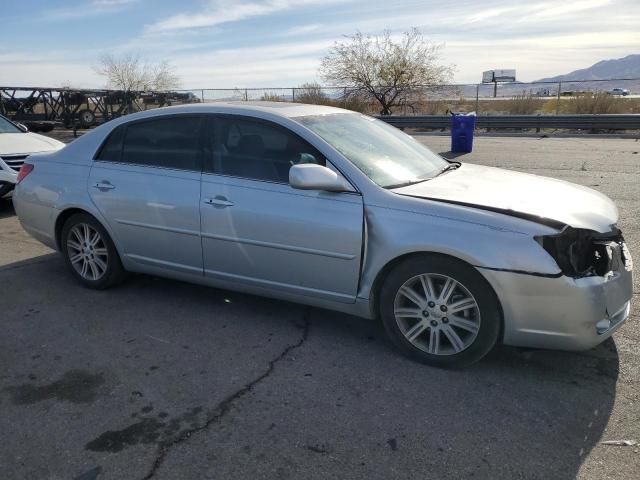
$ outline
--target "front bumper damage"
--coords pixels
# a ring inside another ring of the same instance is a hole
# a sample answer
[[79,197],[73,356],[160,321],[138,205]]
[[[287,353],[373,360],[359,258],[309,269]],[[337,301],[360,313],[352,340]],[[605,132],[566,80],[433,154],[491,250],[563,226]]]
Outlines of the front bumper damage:
[[544,276],[477,268],[492,285],[501,300],[505,322],[503,340],[504,344],[517,346],[571,350],[582,350],[591,348],[607,339],[622,325],[629,315],[633,288],[631,256],[618,230],[606,235],[592,235],[587,245],[574,246],[584,250],[566,256],[566,262],[558,261],[563,272],[557,276]]

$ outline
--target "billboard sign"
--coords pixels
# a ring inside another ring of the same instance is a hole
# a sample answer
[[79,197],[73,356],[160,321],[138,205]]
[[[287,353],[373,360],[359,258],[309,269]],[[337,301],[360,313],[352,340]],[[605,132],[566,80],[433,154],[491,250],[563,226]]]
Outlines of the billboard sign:
[[515,82],[516,78],[516,69],[500,69],[498,70],[491,70],[483,72],[482,77],[482,83],[507,82]]

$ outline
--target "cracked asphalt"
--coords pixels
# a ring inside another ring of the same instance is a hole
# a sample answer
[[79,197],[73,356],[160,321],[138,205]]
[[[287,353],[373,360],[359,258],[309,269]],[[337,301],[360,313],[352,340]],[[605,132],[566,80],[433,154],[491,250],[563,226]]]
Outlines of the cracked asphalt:
[[[602,440],[640,440],[638,278],[635,282],[632,317],[609,342],[587,352],[571,353],[499,347],[482,362],[463,371],[440,370],[413,363],[390,349],[377,323],[315,308],[146,276],[133,276],[120,288],[98,293],[76,285],[58,256],[22,231],[9,200],[0,204],[0,479],[207,479],[424,478],[635,479],[640,466],[639,447],[603,446]],[[457,159],[567,179],[599,190],[616,200],[621,214],[620,224],[633,254],[640,256],[640,142],[630,139],[566,138],[513,138],[484,136],[476,139],[475,152]],[[448,151],[448,137],[421,135],[417,138],[439,152]]]

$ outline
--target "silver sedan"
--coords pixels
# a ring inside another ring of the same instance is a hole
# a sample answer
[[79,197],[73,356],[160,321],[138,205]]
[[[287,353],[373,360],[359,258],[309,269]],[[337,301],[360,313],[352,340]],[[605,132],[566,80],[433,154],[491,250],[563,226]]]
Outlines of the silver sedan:
[[382,321],[393,344],[412,358],[437,366],[461,366],[481,359],[496,343],[539,348],[588,349],[605,340],[628,318],[632,293],[632,261],[617,224],[618,210],[608,198],[592,190],[561,181],[499,169],[447,161],[401,131],[365,115],[328,107],[293,104],[246,103],[208,104],[164,108],[124,117],[102,125],[54,154],[30,156],[21,171],[13,202],[23,227],[35,238],[61,252],[72,274],[88,288],[107,288],[122,281],[126,272],[141,272],[323,307]]

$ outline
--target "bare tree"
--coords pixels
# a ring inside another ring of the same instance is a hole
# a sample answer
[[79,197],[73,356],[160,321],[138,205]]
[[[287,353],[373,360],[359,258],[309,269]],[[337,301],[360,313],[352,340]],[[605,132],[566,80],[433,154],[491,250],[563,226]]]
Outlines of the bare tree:
[[359,32],[346,38],[345,42],[336,42],[322,61],[319,73],[323,81],[339,86],[350,87],[347,91],[351,94],[366,95],[376,100],[381,105],[381,115],[390,115],[393,107],[406,104],[411,101],[409,94],[419,86],[443,84],[452,77],[453,67],[439,63],[442,45],[433,43],[426,39],[420,30],[414,28],[403,34],[400,39],[394,40],[390,32],[386,31],[380,36],[365,35]]
[[93,68],[97,73],[107,79],[107,85],[112,88],[129,91],[153,90],[161,91],[179,88],[181,82],[173,67],[166,60],[156,64],[148,63],[138,55],[129,53],[118,56],[111,54],[105,54],[100,57],[98,65]]

